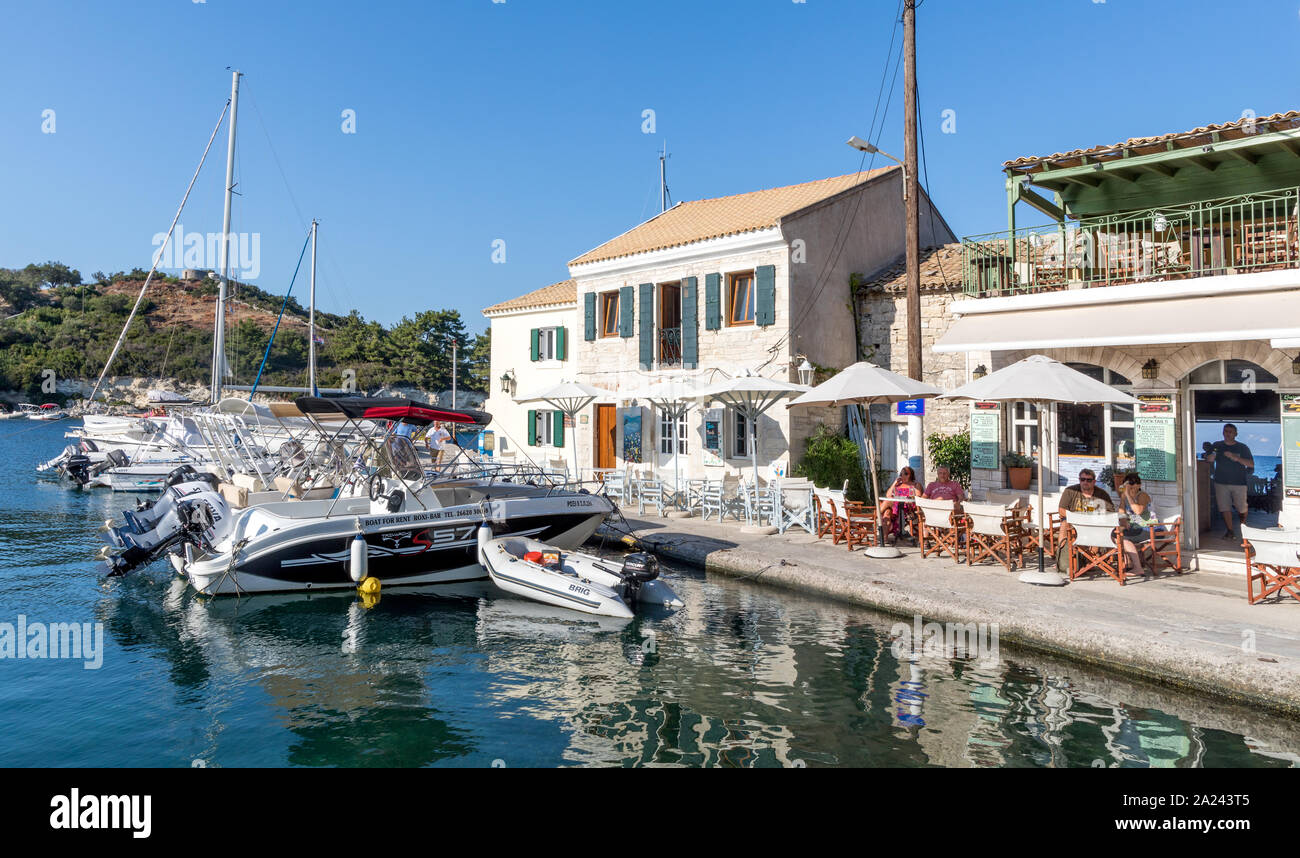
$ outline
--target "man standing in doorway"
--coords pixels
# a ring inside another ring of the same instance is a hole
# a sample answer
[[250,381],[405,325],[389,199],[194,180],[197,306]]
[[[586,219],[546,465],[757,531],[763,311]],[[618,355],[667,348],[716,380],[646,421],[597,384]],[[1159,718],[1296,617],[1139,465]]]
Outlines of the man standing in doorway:
[[1225,522],[1225,539],[1235,539],[1232,519],[1232,509],[1236,509],[1243,525],[1247,516],[1247,482],[1254,469],[1253,457],[1248,447],[1236,441],[1237,429],[1234,424],[1228,423],[1223,426],[1223,441],[1215,442],[1210,453],[1204,459],[1214,464],[1213,478],[1216,502]]

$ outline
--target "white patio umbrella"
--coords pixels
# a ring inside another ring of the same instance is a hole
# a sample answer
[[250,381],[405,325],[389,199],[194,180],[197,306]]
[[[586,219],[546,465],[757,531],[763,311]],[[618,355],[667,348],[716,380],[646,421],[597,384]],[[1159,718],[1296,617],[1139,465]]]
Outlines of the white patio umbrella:
[[577,413],[597,399],[610,400],[617,398],[617,394],[611,391],[583,383],[567,381],[563,381],[539,391],[515,398],[515,402],[524,403],[543,401],[549,404],[569,417],[575,426],[573,452],[575,478],[578,474],[577,446],[576,439]]
[[1137,405],[1138,400],[1044,355],[1033,355],[945,394],[941,398],[1007,402],[1025,401],[1037,406],[1037,425],[1039,441],[1037,505],[1039,564],[1038,572],[1023,571],[1018,579],[1026,583],[1061,585],[1067,581],[1060,573],[1046,573],[1043,552],[1043,532],[1046,520],[1043,509],[1043,480],[1045,441],[1042,418],[1044,407],[1052,403]]
[[630,399],[645,399],[669,416],[672,422],[672,441],[674,472],[674,502],[680,509],[679,468],[679,423],[689,410],[694,402],[692,398],[696,390],[695,386],[686,381],[678,379],[668,379],[659,381],[628,391],[620,391],[618,397]]
[[756,438],[755,428],[758,418],[777,403],[783,400],[796,397],[810,390],[807,386],[750,374],[746,374],[722,380],[698,389],[689,397],[703,404],[713,399],[731,407],[748,420],[750,429],[749,446],[753,468],[754,486],[758,488]]
[[[866,435],[868,448],[868,465],[872,482],[877,533],[880,533],[879,488],[875,464],[874,437],[871,429],[869,405],[879,403],[891,403],[907,400],[937,396],[942,392],[938,387],[897,374],[867,362],[858,362],[848,367],[810,391],[788,403],[786,407],[868,405],[868,422]],[[893,558],[903,556],[899,549],[881,544],[867,549],[868,556],[880,558]]]

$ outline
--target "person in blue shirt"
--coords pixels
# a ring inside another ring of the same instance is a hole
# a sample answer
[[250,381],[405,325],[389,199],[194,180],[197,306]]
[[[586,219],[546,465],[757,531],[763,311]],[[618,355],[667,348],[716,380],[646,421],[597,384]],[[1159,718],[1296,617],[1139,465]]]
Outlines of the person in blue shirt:
[[1254,469],[1253,457],[1248,446],[1236,441],[1238,427],[1228,422],[1223,428],[1223,440],[1215,443],[1205,457],[1206,461],[1213,463],[1214,469],[1212,476],[1214,482],[1216,503],[1225,522],[1225,539],[1235,539],[1232,517],[1233,507],[1237,510],[1241,523],[1245,522],[1247,515],[1247,488],[1248,480]]

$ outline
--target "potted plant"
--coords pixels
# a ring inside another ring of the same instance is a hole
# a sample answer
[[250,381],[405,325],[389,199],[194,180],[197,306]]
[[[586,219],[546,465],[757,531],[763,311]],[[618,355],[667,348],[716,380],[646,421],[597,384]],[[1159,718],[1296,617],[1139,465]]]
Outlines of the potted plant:
[[1005,454],[1002,459],[1002,463],[1007,469],[1011,489],[1024,490],[1029,488],[1031,482],[1033,469],[1035,462],[1033,458],[1018,452],[1011,451]]

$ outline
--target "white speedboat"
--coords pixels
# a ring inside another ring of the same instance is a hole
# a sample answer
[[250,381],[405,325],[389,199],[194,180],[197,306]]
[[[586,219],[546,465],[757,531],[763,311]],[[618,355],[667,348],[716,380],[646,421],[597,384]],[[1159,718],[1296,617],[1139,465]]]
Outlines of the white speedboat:
[[[487,573],[478,562],[477,528],[486,521],[500,535],[533,536],[570,550],[585,542],[614,508],[608,498],[559,488],[481,479],[427,479],[409,438],[392,433],[398,422],[426,425],[435,421],[487,424],[491,417],[481,412],[440,410],[404,399],[320,398],[302,397],[295,404],[310,417],[345,417],[352,421],[394,420],[378,444],[370,437],[365,452],[356,456],[359,477],[332,497],[269,503],[225,515],[226,509],[218,507],[221,519],[186,543],[182,553],[170,554],[172,566],[200,592],[208,595],[354,588],[363,577],[375,577],[385,585],[458,585],[481,582],[485,592],[491,591]],[[365,551],[352,547],[358,535]]]
[[55,403],[48,403],[38,406],[33,404],[25,403],[18,406],[19,412],[29,419],[43,421],[52,421],[62,419],[67,416]]
[[666,583],[658,579],[658,563],[652,555],[639,553],[626,555],[620,562],[580,553],[561,551],[558,546],[523,536],[495,537],[487,524],[478,528],[479,561],[485,567],[492,582],[504,591],[520,597],[596,615],[628,618],[634,616],[634,606],[640,604],[682,608],[683,603]]

